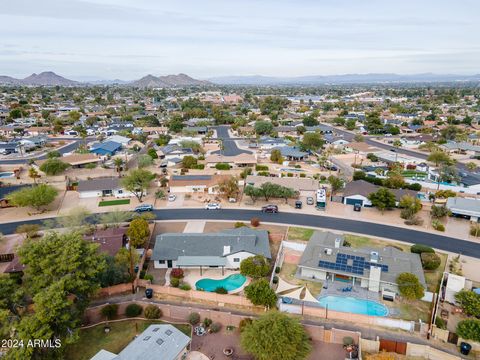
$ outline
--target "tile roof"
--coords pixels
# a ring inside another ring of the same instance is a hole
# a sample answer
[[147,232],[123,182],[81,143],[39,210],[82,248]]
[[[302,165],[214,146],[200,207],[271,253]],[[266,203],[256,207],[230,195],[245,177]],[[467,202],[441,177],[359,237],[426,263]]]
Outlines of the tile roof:
[[110,190],[122,188],[120,184],[119,178],[114,177],[110,178],[99,178],[87,180],[82,180],[78,182],[77,192],[89,191]]

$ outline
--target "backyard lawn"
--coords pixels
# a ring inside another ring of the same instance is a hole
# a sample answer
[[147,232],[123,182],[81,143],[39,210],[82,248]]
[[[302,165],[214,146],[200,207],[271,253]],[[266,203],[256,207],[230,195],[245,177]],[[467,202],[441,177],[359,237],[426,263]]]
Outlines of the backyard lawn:
[[419,300],[401,300],[400,301],[398,297],[392,305],[388,303],[386,304],[394,308],[390,315],[391,317],[406,320],[413,321],[417,321],[420,319],[425,322],[428,322],[430,318],[430,307],[431,303]]
[[446,266],[448,255],[444,253],[436,252],[436,253],[441,259],[441,263],[439,267],[435,270],[430,271],[428,270],[424,270],[425,278],[427,285],[427,290],[431,292],[438,292],[441,279]]
[[311,237],[313,234],[315,230],[307,228],[297,227],[289,227],[287,236],[288,240],[297,240],[308,241]]
[[[118,354],[124,348],[134,339],[136,335],[141,333],[145,328],[152,324],[162,324],[160,320],[145,321],[141,320],[128,320],[120,322],[110,323],[110,331],[107,335],[104,331],[104,325],[100,325],[84,330],[80,330],[79,339],[76,343],[68,346],[65,355],[65,359],[72,360],[87,360],[94,356],[99,351],[102,349]],[[190,325],[173,325],[190,337],[191,336]]]
[[301,286],[306,285],[308,289],[315,297],[319,295],[322,289],[322,282],[310,281],[298,279],[295,276],[296,271],[297,269],[297,265],[284,262],[281,268],[279,275],[283,280],[291,284],[295,284]]
[[100,207],[108,206],[123,205],[130,204],[130,199],[120,199],[116,200],[112,200],[98,202]]

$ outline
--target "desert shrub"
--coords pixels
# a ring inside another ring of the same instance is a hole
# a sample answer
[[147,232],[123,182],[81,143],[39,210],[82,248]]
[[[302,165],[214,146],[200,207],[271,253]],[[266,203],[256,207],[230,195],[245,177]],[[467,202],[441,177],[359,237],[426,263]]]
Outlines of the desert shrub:
[[220,294],[228,294],[228,291],[223,287],[219,287],[215,289],[215,293]]
[[254,227],[258,227],[260,224],[260,219],[255,217],[256,218],[253,218],[250,220],[250,224]]
[[254,278],[259,278],[263,277],[267,275],[270,269],[270,265],[268,259],[261,255],[254,255],[256,256],[251,256],[242,260],[240,264],[240,271],[242,275],[247,276]]
[[191,286],[187,283],[183,283],[178,287],[182,290],[186,291],[191,290]]
[[423,269],[428,270],[434,270],[438,268],[439,267],[441,263],[441,259],[437,254],[433,253],[422,253],[421,256],[422,265]]
[[287,177],[293,177],[293,173],[287,173]]
[[421,244],[415,244],[411,246],[410,251],[413,253],[419,254],[426,253],[435,253],[434,249],[428,246]]
[[441,232],[445,231],[445,227],[444,224],[437,220],[432,220],[432,224],[431,222],[433,228],[438,231],[443,231]]
[[469,230],[470,235],[477,237],[480,237],[480,225],[478,224],[472,224],[470,227],[470,232]]
[[456,333],[460,336],[465,339],[469,339],[475,341],[480,342],[480,320],[476,319],[470,319],[466,320],[463,320],[459,322],[457,326]]
[[304,173],[300,173],[300,177],[303,178],[307,177],[306,176],[306,174]]
[[417,276],[411,273],[406,272],[398,275],[397,282],[400,294],[406,299],[412,300],[415,299],[421,299],[424,295],[424,289],[419,281]]
[[146,275],[146,271],[145,270],[141,270],[140,273],[140,279],[144,279],[145,275]]
[[245,328],[246,327],[252,323],[254,321],[250,318],[245,318],[241,320],[239,324],[239,331],[242,332]]
[[421,184],[418,183],[415,183],[407,185],[407,188],[411,189],[409,190],[420,191],[422,188]]
[[125,314],[128,317],[135,317],[141,314],[143,310],[142,306],[139,305],[135,303],[131,303],[133,304],[130,304],[126,307]]
[[222,327],[221,323],[217,322],[213,323],[212,323],[209,328],[210,332],[215,333],[219,332],[220,331]]
[[449,213],[449,209],[444,206],[440,206],[432,205],[431,209],[430,214],[433,219],[439,219],[444,217],[448,215]]
[[200,321],[200,316],[197,312],[194,312],[190,313],[187,320],[192,325],[197,325]]
[[324,181],[328,178],[326,176],[322,175],[321,174],[320,179],[322,181]]
[[205,168],[205,164],[197,164],[192,167],[194,169],[203,170]]
[[145,280],[153,281],[154,279],[153,275],[149,274],[146,274],[144,277]]
[[109,305],[105,305],[101,310],[101,314],[107,318],[109,320],[113,319],[117,314],[118,312],[118,305],[116,304],[107,304]]
[[270,176],[270,173],[267,171],[261,171],[256,174],[259,176],[266,176],[266,177]]
[[171,278],[170,281],[170,285],[173,287],[179,287],[180,283],[180,279],[176,278]]
[[424,221],[418,216],[412,216],[412,217],[404,221],[405,224],[408,225],[422,225]]
[[175,278],[180,279],[184,277],[184,273],[183,269],[179,268],[176,268],[172,269],[170,274],[171,278]]
[[445,320],[440,317],[437,316],[435,320],[435,326],[436,324],[437,328],[444,329],[446,330],[447,326],[447,324]]
[[347,336],[343,338],[343,345],[345,346],[349,346],[354,344],[354,339],[351,337]]
[[234,226],[235,228],[246,227],[247,225],[243,222],[236,222]]
[[230,169],[230,165],[226,163],[217,163],[215,166],[216,169],[219,170],[228,170]]
[[258,171],[268,171],[269,169],[268,165],[256,165],[255,170]]
[[204,327],[207,328],[214,322],[209,318],[204,318],[203,323]]
[[158,319],[162,317],[162,312],[160,308],[158,308],[158,306],[151,304],[152,305],[147,305],[144,310],[144,314],[145,318],[150,319]]

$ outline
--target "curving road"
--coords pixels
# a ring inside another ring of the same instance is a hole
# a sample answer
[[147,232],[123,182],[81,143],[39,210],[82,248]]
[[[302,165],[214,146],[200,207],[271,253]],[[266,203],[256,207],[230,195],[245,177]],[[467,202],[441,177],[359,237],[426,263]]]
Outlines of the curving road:
[[214,154],[220,153],[221,155],[228,156],[235,156],[239,155],[243,153],[247,153],[251,154],[252,152],[238,148],[237,144],[235,143],[235,139],[230,137],[228,130],[230,129],[230,126],[222,125],[224,126],[218,126],[214,127],[217,133],[217,139],[221,139],[223,144],[223,148],[224,149],[212,152]]
[[[264,214],[257,210],[227,209],[208,211],[203,209],[185,208],[177,209],[157,209],[153,212],[159,220],[183,220],[187,221],[192,219],[211,220],[249,221],[253,217],[258,217],[261,221],[274,223],[316,227],[340,231],[356,233],[402,241],[410,243],[418,243],[434,247],[442,250],[474,257],[480,259],[480,243],[472,242],[437,234],[418,231],[405,228],[332,217],[321,215],[311,215],[300,213],[290,213],[286,212],[275,214]],[[4,234],[14,233],[16,228],[21,224],[30,223],[41,224],[45,219],[39,220],[30,220],[0,224],[0,232]]]

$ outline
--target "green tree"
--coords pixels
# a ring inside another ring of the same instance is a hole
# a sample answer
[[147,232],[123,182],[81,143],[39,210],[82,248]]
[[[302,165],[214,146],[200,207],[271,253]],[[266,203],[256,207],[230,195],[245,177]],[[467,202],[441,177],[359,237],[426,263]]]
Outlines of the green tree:
[[387,189],[382,187],[375,192],[368,195],[369,200],[371,201],[372,205],[376,207],[383,213],[385,209],[390,209],[394,207],[395,207],[396,199],[395,201],[395,196],[391,191]]
[[466,165],[466,166],[469,170],[473,172],[474,171],[477,169],[477,164],[473,162],[468,162]]
[[247,185],[244,190],[244,194],[250,197],[253,203],[255,203],[257,199],[263,195],[262,190],[259,188],[255,187],[251,185]]
[[136,169],[129,172],[122,180],[122,184],[126,190],[134,194],[141,203],[142,199],[146,192],[149,186],[151,181],[155,178],[155,175],[149,171],[144,169]]
[[139,155],[137,160],[138,164],[138,168],[145,168],[150,166],[153,165],[153,159],[150,155],[144,154],[140,155]]
[[462,290],[456,294],[455,293],[455,298],[457,302],[466,314],[470,316],[474,316],[480,319],[480,294],[475,293],[474,291],[468,290]]
[[284,160],[281,154],[280,150],[276,149],[273,149],[271,153],[270,160],[275,163],[282,164]]
[[203,153],[205,152],[200,143],[196,141],[192,140],[182,140],[179,145],[183,148],[193,149],[191,150],[196,154]]
[[34,208],[38,211],[43,207],[53,202],[59,192],[53,187],[49,185],[44,184],[40,184],[35,186],[18,190],[7,195],[7,198],[10,204],[14,206],[21,207],[26,207],[30,206]]
[[316,117],[312,115],[309,115],[304,117],[302,122],[305,127],[310,127],[317,126],[319,123]]
[[345,128],[350,131],[353,131],[356,127],[356,120],[354,119],[350,119],[348,120],[347,120],[345,124]]
[[70,210],[66,215],[56,218],[56,223],[58,227],[65,228],[79,228],[88,225],[88,219],[91,214],[89,210],[84,207],[75,207]]
[[397,282],[400,294],[405,298],[410,300],[417,299],[421,299],[424,295],[424,287],[420,283],[416,275],[411,273],[405,272],[400,274],[399,274],[397,278]]
[[182,160],[182,167],[185,169],[191,169],[196,167],[198,162],[196,158],[192,156],[188,155],[189,156],[185,156]]
[[48,159],[40,166],[40,170],[46,174],[52,176],[60,174],[66,170],[70,165],[66,163],[63,162],[57,158],[50,158],[52,159]]
[[247,276],[254,278],[260,278],[268,275],[270,267],[269,261],[265,257],[261,255],[257,255],[246,258],[240,262],[240,271],[242,275]]
[[158,155],[155,149],[153,148],[149,148],[147,152],[148,155],[153,159],[157,159],[158,157]]
[[277,197],[281,197],[284,198],[286,204],[288,203],[288,199],[298,196],[298,194],[294,189],[286,187],[281,186],[277,194]]
[[37,182],[37,178],[41,177],[40,176],[38,172],[34,167],[30,167],[28,172],[28,176],[33,179],[35,185]]
[[363,142],[365,141],[365,137],[361,134],[355,134],[354,139],[355,142]]
[[245,326],[241,334],[241,345],[244,350],[252,355],[258,360],[299,360],[306,359],[311,350],[311,346],[308,335],[299,321],[285,314],[275,311],[263,315],[252,323]]
[[440,206],[432,205],[431,209],[430,214],[433,219],[440,219],[448,215],[449,213],[449,209],[444,206]]
[[406,219],[410,219],[417,213],[421,210],[422,206],[420,199],[417,198],[409,195],[405,195],[400,199],[399,206],[402,210],[401,211],[401,218]]
[[450,156],[446,153],[442,151],[432,151],[426,160],[433,162],[437,167],[441,164],[445,164],[449,165],[453,164],[453,161]]
[[272,288],[271,290],[268,280],[263,278],[253,282],[244,288],[245,293],[247,298],[255,305],[261,305],[267,308],[273,308],[275,305],[277,300],[277,296]]
[[262,194],[265,199],[265,201],[270,201],[268,200],[272,197],[276,197],[280,188],[280,186],[276,184],[274,184],[270,182],[266,182],[266,183],[261,184],[260,189]]
[[227,198],[237,198],[237,197],[239,193],[238,179],[235,177],[230,177],[223,180],[218,184],[220,193],[224,194]]
[[327,179],[332,189],[332,193],[334,194],[344,186],[344,180],[341,178],[331,175],[327,178]]
[[323,146],[324,142],[323,138],[320,132],[310,132],[304,134],[302,139],[301,146],[304,150],[308,150],[315,151],[319,149]]
[[115,168],[115,169],[118,173],[120,178],[121,173],[124,163],[123,159],[122,159],[118,157],[116,158],[114,158],[113,161]]
[[[134,259],[133,258],[132,251],[137,248],[143,246],[150,236],[150,231],[148,222],[142,218],[136,218],[131,221],[128,229],[126,233],[129,239],[129,244],[130,260]],[[133,274],[133,260],[130,264],[131,266],[130,273]]]
[[478,342],[480,342],[480,320],[476,319],[466,319],[468,320],[463,320],[458,323],[457,326],[456,331],[457,335],[458,335],[464,339],[471,340]]
[[261,135],[265,135],[270,134],[273,130],[273,126],[271,122],[265,121],[257,121],[254,127],[256,134]]

